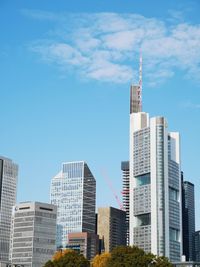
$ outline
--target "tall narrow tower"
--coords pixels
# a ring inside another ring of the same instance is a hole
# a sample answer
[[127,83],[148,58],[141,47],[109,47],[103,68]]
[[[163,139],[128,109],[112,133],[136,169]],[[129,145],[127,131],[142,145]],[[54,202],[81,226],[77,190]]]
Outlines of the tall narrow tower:
[[10,239],[11,229],[12,207],[15,205],[16,199],[17,180],[18,174],[18,165],[17,165],[11,160],[7,158],[3,157],[0,156],[0,263],[3,262],[8,263],[9,259],[9,253]]
[[127,245],[129,245],[129,215],[130,209],[129,211],[130,197],[130,192],[129,194],[130,188],[130,176],[129,165],[129,161],[122,161],[121,164],[122,176],[123,184],[123,188],[122,192],[123,196],[123,208],[126,213],[126,237]]
[[183,254],[186,256],[186,260],[189,261],[195,260],[195,238],[194,240],[195,234],[195,205],[194,188],[194,184],[188,181],[184,181],[183,178],[183,171],[182,173],[182,214],[183,234]]
[[168,132],[167,123],[165,117],[156,117],[150,118],[148,113],[142,111],[142,58],[140,55],[140,78],[139,85],[131,85],[130,112],[130,158],[129,162],[130,174],[130,220],[129,225],[130,245],[135,245],[143,249],[147,252],[151,252],[159,256],[165,256],[169,257],[171,261],[180,261],[182,252],[181,245],[182,240],[181,209],[181,184],[180,161],[180,148],[179,133],[174,132],[172,133]]

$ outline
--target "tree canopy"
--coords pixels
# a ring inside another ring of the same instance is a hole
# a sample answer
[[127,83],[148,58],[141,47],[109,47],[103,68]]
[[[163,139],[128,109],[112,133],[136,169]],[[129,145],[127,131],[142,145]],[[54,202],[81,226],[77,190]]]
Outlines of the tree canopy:
[[154,255],[150,253],[146,253],[141,249],[135,246],[131,247],[125,246],[120,246],[115,248],[114,248],[112,252],[110,253],[104,253],[100,255],[95,257],[92,264],[92,267],[146,267],[172,267],[172,265],[168,260],[167,258],[163,257],[157,257]]
[[109,260],[111,256],[110,253],[103,253],[99,255],[96,255],[92,261],[91,266],[94,267],[107,267],[108,260]]
[[48,261],[44,266],[45,267],[89,267],[90,265],[89,261],[83,256],[72,250],[66,250],[62,251],[59,251],[54,254],[52,261]]
[[54,254],[53,259],[47,262],[43,267],[90,267],[88,266],[95,267],[172,267],[173,265],[169,262],[167,258],[163,257],[158,257],[150,253],[146,253],[141,249],[135,246],[131,247],[127,246],[120,246],[113,249],[112,253],[103,253],[100,255],[95,256],[90,265],[89,261],[83,256],[72,250],[59,251]]

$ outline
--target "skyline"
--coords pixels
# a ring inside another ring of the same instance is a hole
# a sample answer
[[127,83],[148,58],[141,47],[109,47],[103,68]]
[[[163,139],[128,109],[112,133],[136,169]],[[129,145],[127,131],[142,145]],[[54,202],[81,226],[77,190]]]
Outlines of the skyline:
[[[143,110],[149,112],[151,116],[162,115],[168,119],[169,128],[180,132],[182,152],[182,168],[185,178],[195,184],[196,202],[196,230],[200,230],[200,202],[197,198],[199,189],[198,154],[200,147],[198,140],[200,130],[199,119],[200,110],[199,93],[200,35],[200,22],[198,17],[199,3],[195,1],[184,1],[161,3],[152,0],[152,6],[148,7],[147,0],[140,4],[135,1],[126,1],[122,5],[121,1],[91,1],[68,3],[61,0],[57,5],[48,1],[28,1],[2,1],[0,7],[2,12],[0,44],[1,96],[3,100],[0,106],[1,115],[1,155],[13,159],[19,166],[18,201],[49,201],[50,183],[51,178],[56,175],[62,162],[85,160],[90,167],[97,181],[97,206],[118,206],[102,174],[102,168],[106,170],[119,196],[122,186],[121,161],[128,160],[129,156],[129,91],[131,82],[137,83],[139,78],[139,50],[142,46],[143,60]],[[104,199],[100,196],[104,193]]]

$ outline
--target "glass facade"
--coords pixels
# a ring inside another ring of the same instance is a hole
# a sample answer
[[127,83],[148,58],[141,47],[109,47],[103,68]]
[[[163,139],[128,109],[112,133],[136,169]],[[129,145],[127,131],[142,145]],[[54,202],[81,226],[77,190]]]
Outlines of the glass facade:
[[9,159],[2,157],[0,157],[0,262],[8,262],[9,258],[9,254],[10,236],[11,225],[12,207],[15,205],[16,199],[17,177],[18,175],[18,166]]
[[57,220],[57,247],[65,247],[68,242],[68,233],[75,232],[85,232],[83,231],[94,233],[95,231],[95,212],[96,190],[96,182],[93,176],[86,163],[82,161],[78,162],[63,163],[61,172],[52,179],[51,184],[51,203],[58,207]]
[[150,184],[150,173],[142,175],[140,175],[135,177],[137,186],[141,186],[145,185]]
[[193,184],[188,181],[183,181],[183,172],[182,175],[182,210],[183,230],[183,253],[186,257],[186,260],[190,261],[195,260],[195,213],[194,188],[194,184]]

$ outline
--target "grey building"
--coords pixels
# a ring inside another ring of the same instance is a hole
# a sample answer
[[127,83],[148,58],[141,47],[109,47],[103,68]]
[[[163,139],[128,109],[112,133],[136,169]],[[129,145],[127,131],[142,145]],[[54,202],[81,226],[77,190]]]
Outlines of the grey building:
[[95,218],[96,196],[96,182],[94,177],[87,164],[83,161],[79,161],[75,162],[67,162],[62,164],[62,168],[60,172],[52,179],[51,184],[51,194],[50,192],[51,203],[57,206],[58,210],[57,223],[57,247],[61,248],[66,246],[68,242],[68,234],[75,232],[82,232],[95,233],[96,223]]
[[11,235],[10,258],[11,264],[20,264],[26,267],[42,267],[44,263],[51,259],[56,250],[56,223],[57,207],[53,205],[44,203],[36,202],[25,202],[16,205],[13,211],[12,228]]
[[105,252],[111,252],[114,247],[121,245],[126,245],[126,215],[125,211],[121,210],[111,207],[107,207],[103,208],[98,208],[98,230],[97,232],[99,236],[99,238],[103,240]]
[[183,236],[183,255],[185,255],[187,261],[194,261],[195,259],[195,242],[194,238],[195,232],[195,210],[194,189],[194,184],[188,181],[184,181],[183,178],[183,172],[182,174],[182,216]]
[[2,262],[8,263],[9,259],[9,255],[10,235],[11,226],[12,208],[16,202],[17,176],[18,178],[18,165],[16,164],[10,159],[3,157],[0,156],[0,263],[4,263]]
[[129,161],[122,161],[121,163],[122,177],[123,191],[122,189],[123,199],[123,206],[124,210],[126,213],[126,231],[127,241],[127,245],[129,245],[129,211],[130,193],[129,194],[130,187],[129,189],[130,181],[129,163]]

